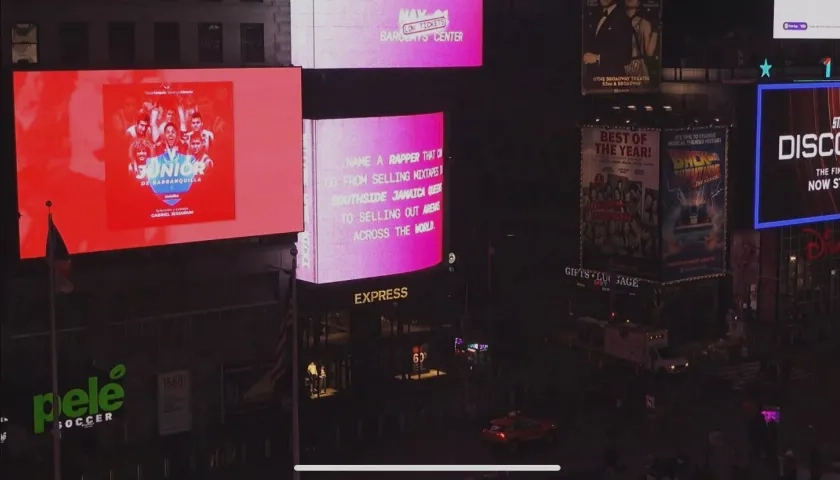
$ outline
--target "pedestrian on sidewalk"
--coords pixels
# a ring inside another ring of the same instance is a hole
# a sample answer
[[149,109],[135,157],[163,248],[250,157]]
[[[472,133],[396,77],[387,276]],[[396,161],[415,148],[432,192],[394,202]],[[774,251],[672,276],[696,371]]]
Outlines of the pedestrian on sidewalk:
[[731,467],[731,479],[736,480],[748,480],[750,477],[749,472],[749,468],[745,465],[735,463]]
[[820,480],[824,472],[823,461],[822,453],[820,451],[817,447],[813,447],[810,452],[809,456],[809,460],[810,480]]
[[786,359],[781,362],[779,375],[779,379],[781,387],[785,389],[790,385],[792,374],[792,366],[789,360]]
[[755,459],[761,459],[766,451],[766,444],[767,440],[768,426],[763,414],[759,411],[754,413],[750,421],[749,430],[750,443],[751,443],[753,455]]
[[777,470],[778,470],[778,430],[776,422],[770,422],[767,426],[767,430],[765,446],[765,452],[767,463]]
[[782,480],[797,480],[798,474],[798,465],[797,460],[792,450],[787,450],[784,455],[781,466]]

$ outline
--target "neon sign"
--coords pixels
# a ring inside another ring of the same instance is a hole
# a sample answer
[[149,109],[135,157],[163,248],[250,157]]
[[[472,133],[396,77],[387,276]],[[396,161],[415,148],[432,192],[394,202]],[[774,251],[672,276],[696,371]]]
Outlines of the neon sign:
[[832,257],[836,255],[840,254],[840,240],[834,238],[831,230],[826,228],[822,234],[813,228],[803,228],[801,232],[811,236],[812,238],[805,247],[805,255],[807,260],[811,261],[820,259],[826,256]]

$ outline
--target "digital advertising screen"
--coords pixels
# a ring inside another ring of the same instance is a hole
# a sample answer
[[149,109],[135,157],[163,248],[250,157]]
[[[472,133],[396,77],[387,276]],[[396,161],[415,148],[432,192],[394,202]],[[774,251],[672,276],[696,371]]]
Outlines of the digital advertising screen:
[[298,279],[321,284],[407,273],[435,266],[441,262],[443,249],[444,115],[440,113],[419,115],[304,121],[304,207],[305,229],[298,237]]
[[840,3],[836,0],[774,0],[773,31],[774,39],[840,39]]
[[85,253],[294,232],[303,230],[301,71],[297,68],[245,69],[66,71],[14,72],[14,96],[20,248],[21,258],[44,257],[47,232],[47,201],[51,201],[54,220],[71,254]]
[[292,64],[306,68],[333,69],[404,68],[476,67],[483,65],[483,0],[364,0],[296,0],[291,3],[291,26]]
[[755,188],[754,223],[756,229],[803,224],[840,219],[840,83],[825,82],[819,83],[770,84],[758,85],[755,172]]

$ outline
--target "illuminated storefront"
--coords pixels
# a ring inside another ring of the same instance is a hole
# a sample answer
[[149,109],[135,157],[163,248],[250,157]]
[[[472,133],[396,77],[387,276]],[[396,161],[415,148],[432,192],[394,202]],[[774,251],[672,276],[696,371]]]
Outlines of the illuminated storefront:
[[313,400],[336,399],[371,393],[361,392],[372,384],[385,386],[397,393],[405,384],[444,377],[451,369],[449,364],[453,361],[449,315],[440,305],[444,304],[437,296],[440,290],[435,287],[437,277],[446,271],[427,271],[401,277],[389,277],[342,284],[318,285],[304,284],[300,290],[300,316],[304,379],[310,396]]
[[456,337],[454,343],[454,348],[456,357],[466,364],[469,370],[472,371],[486,367],[490,365],[490,348],[488,344],[480,343],[466,343],[464,339],[460,337]]
[[784,227],[778,231],[780,246],[778,264],[778,310],[780,319],[798,315],[804,315],[837,319],[840,315],[840,222],[825,222],[804,226]]
[[[436,368],[435,365],[441,363],[433,361],[436,355],[440,359],[440,352],[430,352],[430,348],[429,343],[424,343],[412,346],[410,349],[405,351],[410,352],[408,356],[401,356],[397,361],[405,365],[402,373],[395,375],[395,378],[399,380],[428,380],[438,378],[448,374],[441,368]],[[404,349],[397,350],[397,355],[404,351]],[[410,359],[410,362],[405,361]]]
[[840,222],[835,221],[754,231],[738,232],[733,236],[731,260],[733,295],[740,310],[756,320],[767,323],[797,323],[813,319],[823,323],[830,322],[837,323],[840,316]]

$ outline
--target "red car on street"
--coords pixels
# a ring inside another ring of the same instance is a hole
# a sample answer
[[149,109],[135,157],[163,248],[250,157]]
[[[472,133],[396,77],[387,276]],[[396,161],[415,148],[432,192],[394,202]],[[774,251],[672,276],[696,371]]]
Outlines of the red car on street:
[[554,441],[556,434],[556,424],[524,416],[516,410],[504,417],[491,420],[489,427],[482,430],[482,437],[492,445],[505,446],[514,452],[521,444],[540,441],[549,443]]

